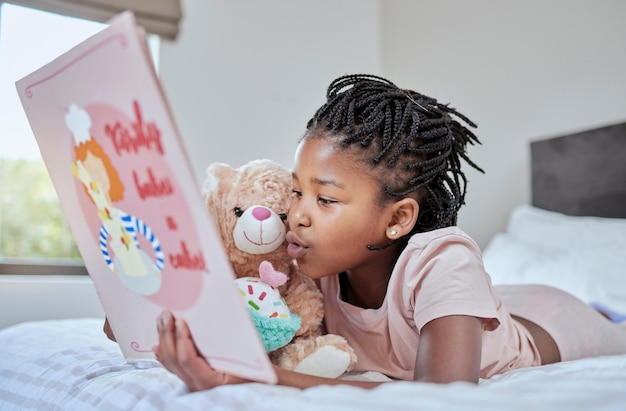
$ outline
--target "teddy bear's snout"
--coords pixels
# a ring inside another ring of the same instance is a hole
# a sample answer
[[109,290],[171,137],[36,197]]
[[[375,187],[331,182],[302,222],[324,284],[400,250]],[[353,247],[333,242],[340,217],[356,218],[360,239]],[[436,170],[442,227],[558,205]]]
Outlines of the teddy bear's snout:
[[267,207],[260,205],[254,205],[247,208],[241,215],[237,221],[233,233],[233,239],[236,247],[242,251],[251,254],[265,254],[276,250],[284,241],[286,230],[285,225],[279,214]]
[[255,206],[252,212],[253,217],[258,220],[261,221],[265,220],[271,217],[271,212],[268,208],[260,206]]

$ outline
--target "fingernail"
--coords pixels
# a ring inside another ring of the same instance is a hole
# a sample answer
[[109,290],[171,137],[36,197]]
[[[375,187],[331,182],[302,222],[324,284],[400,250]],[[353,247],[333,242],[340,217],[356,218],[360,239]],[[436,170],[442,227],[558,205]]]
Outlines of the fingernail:
[[184,336],[187,331],[186,330],[187,327],[185,321],[182,319],[178,318],[175,323],[176,327],[176,331],[178,335],[183,336]]
[[158,325],[163,329],[167,326],[169,320],[169,316],[167,312],[165,311],[163,311],[160,316],[159,319]]

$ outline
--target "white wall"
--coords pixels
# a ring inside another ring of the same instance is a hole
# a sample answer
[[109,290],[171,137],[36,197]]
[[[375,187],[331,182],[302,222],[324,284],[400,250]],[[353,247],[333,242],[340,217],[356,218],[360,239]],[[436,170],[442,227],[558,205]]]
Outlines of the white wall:
[[183,1],[185,15],[180,35],[175,43],[162,42],[160,69],[161,77],[200,184],[204,180],[206,167],[210,162],[219,161],[238,166],[252,159],[270,158],[288,167],[292,166],[294,149],[315,109],[324,101],[327,85],[337,76],[357,71],[378,72],[380,63],[378,4],[376,0],[326,0],[304,1],[278,0],[251,1],[247,0]]
[[0,329],[15,324],[27,321],[82,317],[104,318],[104,313],[100,304],[97,294],[89,277],[80,275],[64,276],[53,275],[43,276],[9,275],[0,275]]
[[383,0],[382,4],[382,71],[400,86],[421,91],[450,104],[479,124],[478,133],[483,145],[470,149],[470,155],[487,173],[483,175],[475,172],[467,172],[470,181],[466,208],[460,212],[459,225],[485,246],[494,233],[504,228],[509,211],[517,204],[530,201],[529,141],[614,123],[626,120],[626,2],[618,0],[529,0],[523,1],[505,0],[439,1]]
[[329,81],[345,73],[364,72],[384,75],[403,87],[416,89],[453,105],[476,122],[482,145],[470,148],[470,155],[487,173],[483,175],[468,169],[469,191],[458,223],[484,247],[496,232],[504,229],[510,210],[519,203],[530,202],[528,141],[626,120],[626,2],[618,0],[549,1],[479,0],[466,1],[448,0],[333,0],[307,1],[273,0],[199,1],[187,0],[181,35],[176,42],[162,44],[161,76],[190,155],[199,184],[203,181],[206,164],[219,160],[236,166],[255,158],[267,157],[291,167],[295,143],[304,131],[305,123],[322,101]]

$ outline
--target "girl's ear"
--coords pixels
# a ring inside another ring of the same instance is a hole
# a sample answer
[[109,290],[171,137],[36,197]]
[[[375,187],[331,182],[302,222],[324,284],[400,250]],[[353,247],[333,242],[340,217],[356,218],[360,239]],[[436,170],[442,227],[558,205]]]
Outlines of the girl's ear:
[[392,216],[387,227],[386,234],[390,240],[395,240],[410,233],[416,223],[419,211],[419,205],[415,199],[406,197],[392,204]]

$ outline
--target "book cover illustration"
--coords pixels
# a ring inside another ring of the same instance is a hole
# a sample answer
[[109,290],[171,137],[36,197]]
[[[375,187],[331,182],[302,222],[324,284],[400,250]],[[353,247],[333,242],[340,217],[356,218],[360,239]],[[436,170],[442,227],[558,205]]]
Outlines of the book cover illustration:
[[235,286],[233,272],[211,218],[205,208],[187,157],[148,52],[143,34],[136,26],[132,13],[126,12],[112,20],[109,26],[50,63],[16,83],[21,100],[79,249],[124,356],[130,359],[153,358],[152,347],[158,343],[155,320],[165,307],[188,322],[199,349],[213,367],[256,380],[273,382],[275,374]]

